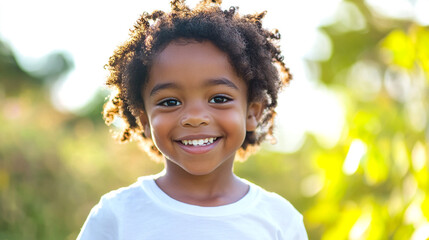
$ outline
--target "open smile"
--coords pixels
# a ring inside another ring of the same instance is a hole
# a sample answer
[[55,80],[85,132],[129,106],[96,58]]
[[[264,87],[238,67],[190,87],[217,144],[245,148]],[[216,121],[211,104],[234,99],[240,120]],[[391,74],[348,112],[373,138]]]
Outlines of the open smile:
[[202,146],[210,145],[211,144],[218,139],[216,138],[218,137],[212,137],[208,138],[201,139],[185,140],[181,140],[180,142],[185,145]]
[[202,154],[208,152],[216,146],[219,141],[220,141],[221,137],[196,137],[198,138],[186,139],[178,140],[176,141],[183,150],[191,154]]

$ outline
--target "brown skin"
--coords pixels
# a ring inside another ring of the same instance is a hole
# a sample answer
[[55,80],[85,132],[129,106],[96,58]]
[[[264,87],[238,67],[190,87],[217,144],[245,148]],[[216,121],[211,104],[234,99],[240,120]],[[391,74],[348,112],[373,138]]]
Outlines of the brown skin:
[[[140,120],[147,136],[150,137],[165,159],[166,174],[155,181],[165,193],[178,201],[201,206],[218,206],[233,203],[242,198],[248,192],[248,186],[236,177],[232,171],[235,154],[245,139],[246,131],[255,131],[262,109],[262,104],[257,102],[247,103],[247,87],[244,81],[238,76],[228,60],[228,56],[209,41],[200,42],[180,41],[176,40],[168,45],[156,58],[151,69],[148,82],[142,92],[146,110],[140,115]],[[204,138],[218,138],[213,143],[203,147],[183,144],[182,140],[206,139]]]

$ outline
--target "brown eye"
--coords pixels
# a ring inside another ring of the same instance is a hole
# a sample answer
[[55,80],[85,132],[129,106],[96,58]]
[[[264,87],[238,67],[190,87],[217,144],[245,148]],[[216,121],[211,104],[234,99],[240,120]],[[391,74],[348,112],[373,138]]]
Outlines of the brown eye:
[[209,102],[212,103],[225,103],[231,101],[232,99],[228,97],[224,96],[216,96],[212,98],[212,100],[211,98]]
[[168,99],[164,100],[158,103],[157,105],[161,106],[170,107],[177,106],[181,105],[181,102],[176,99]]

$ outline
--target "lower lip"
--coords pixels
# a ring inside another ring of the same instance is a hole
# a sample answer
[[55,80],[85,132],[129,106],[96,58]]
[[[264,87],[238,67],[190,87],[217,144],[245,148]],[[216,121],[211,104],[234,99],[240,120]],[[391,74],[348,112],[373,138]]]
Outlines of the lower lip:
[[202,154],[208,152],[216,146],[220,140],[220,138],[217,139],[212,143],[208,145],[203,146],[185,145],[179,141],[178,144],[185,152],[192,154]]

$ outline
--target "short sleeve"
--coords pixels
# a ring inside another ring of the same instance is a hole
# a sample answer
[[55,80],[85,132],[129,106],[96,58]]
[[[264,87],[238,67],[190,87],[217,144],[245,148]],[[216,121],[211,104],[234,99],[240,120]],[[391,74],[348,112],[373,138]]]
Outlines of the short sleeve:
[[303,240],[308,240],[308,237],[303,220],[303,218],[301,214],[300,213],[299,217],[296,222],[297,227],[296,228],[296,239]]
[[297,213],[294,218],[293,225],[295,226],[288,228],[284,236],[284,239],[303,240],[308,240],[308,236],[305,228],[303,220],[303,216],[301,214]]
[[103,240],[118,239],[118,234],[117,221],[109,202],[105,196],[101,198],[99,203],[93,207],[81,230],[80,234],[78,235],[77,240]]

